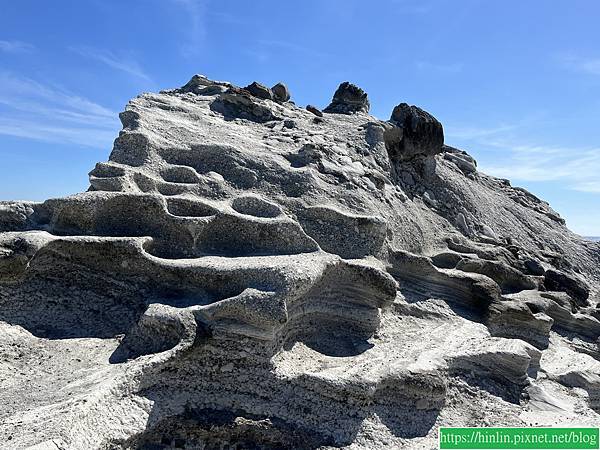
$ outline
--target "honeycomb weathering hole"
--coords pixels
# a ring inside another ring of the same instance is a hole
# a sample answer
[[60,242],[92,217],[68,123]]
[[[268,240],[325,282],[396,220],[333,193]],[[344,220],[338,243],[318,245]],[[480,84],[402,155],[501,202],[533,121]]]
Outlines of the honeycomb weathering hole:
[[372,338],[378,325],[378,310],[365,310],[363,312],[365,321],[372,322],[372,330],[361,325],[357,326],[353,318],[335,316],[333,312],[326,311],[307,314],[300,319],[295,319],[293,324],[290,328],[290,334],[284,344],[284,348],[291,349],[296,342],[300,342],[311,349],[321,354],[333,357],[346,357],[360,355],[375,346],[368,340]]
[[167,209],[169,213],[175,216],[186,217],[205,217],[214,215],[218,212],[215,208],[205,203],[185,198],[167,198]]
[[185,166],[173,166],[162,170],[161,175],[164,181],[169,182],[176,183],[191,184],[199,182],[199,177],[197,173],[193,168]]
[[125,175],[126,173],[125,169],[117,166],[102,163],[98,163],[94,169],[90,173],[90,175],[99,178],[105,178],[120,177]]
[[258,217],[269,218],[273,218],[279,216],[281,213],[281,209],[276,205],[257,197],[249,196],[244,197],[239,197],[233,200],[231,205],[234,210],[241,214],[249,215]]

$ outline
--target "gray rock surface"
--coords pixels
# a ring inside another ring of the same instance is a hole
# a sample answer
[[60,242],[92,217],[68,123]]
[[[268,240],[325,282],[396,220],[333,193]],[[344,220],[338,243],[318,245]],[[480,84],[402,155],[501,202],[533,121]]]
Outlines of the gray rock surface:
[[120,116],[123,126],[108,160],[91,170],[89,192],[39,202],[0,202],[0,448],[114,449],[129,448],[279,448],[436,449],[438,426],[531,425],[597,425],[599,421],[600,325],[598,310],[600,279],[600,245],[571,233],[549,205],[523,189],[478,171],[475,160],[463,151],[444,146],[442,125],[420,108],[399,104],[388,123],[368,115],[366,94],[347,87],[337,97],[339,110],[322,118],[287,101],[274,86],[271,99],[258,84],[245,89],[197,75],[181,88],[141,95],[131,100]]

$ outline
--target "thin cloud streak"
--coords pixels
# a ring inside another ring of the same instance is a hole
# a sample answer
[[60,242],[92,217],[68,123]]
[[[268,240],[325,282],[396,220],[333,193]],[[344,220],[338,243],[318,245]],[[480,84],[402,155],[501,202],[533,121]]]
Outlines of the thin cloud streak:
[[445,134],[448,138],[458,141],[459,147],[476,149],[482,152],[488,151],[496,155],[493,162],[488,161],[480,164],[480,169],[484,172],[497,177],[526,182],[561,182],[561,188],[583,192],[600,193],[600,148],[591,148],[556,146],[533,143],[523,144],[528,139],[521,137],[528,127],[539,126],[539,117],[525,119],[517,122],[486,128],[475,128],[448,127]]
[[456,127],[445,127],[445,133],[446,137],[463,140],[472,140],[490,137],[496,135],[517,129],[520,125],[502,125],[492,128],[488,128],[468,127],[464,128]]
[[0,71],[0,99],[4,99],[16,98],[20,101],[27,98],[37,98],[45,101],[59,104],[64,106],[93,116],[110,117],[114,117],[115,112],[85,98],[65,91],[47,84],[46,85],[26,77],[18,77],[11,73],[6,71]]
[[57,143],[76,144],[90,147],[105,148],[109,147],[119,127],[117,113],[90,100],[47,84],[23,77],[18,77],[9,72],[0,71],[0,134]]
[[77,46],[75,47],[69,47],[70,50],[86,58],[98,61],[112,68],[123,72],[131,76],[136,77],[154,84],[154,82],[150,76],[142,69],[141,65],[132,58],[120,57],[108,50],[94,48],[83,46]]
[[[543,111],[539,111],[512,122],[503,122],[497,125],[484,127],[472,126],[458,126],[450,124],[444,127],[445,137],[478,145],[491,145],[495,142],[497,146],[501,147],[506,146],[508,142],[522,142],[518,135],[518,131],[530,127],[537,127],[547,122],[547,113]],[[531,150],[530,146],[527,150]]]
[[95,128],[80,128],[42,125],[39,123],[24,119],[10,119],[0,118],[0,134],[5,135],[23,138],[63,144],[74,144],[88,147],[105,149],[115,137],[115,132],[112,130],[106,130]]
[[595,193],[600,193],[600,181],[589,181],[591,182],[586,182],[580,183],[575,185],[574,189],[578,191],[584,192]]
[[181,47],[182,54],[187,57],[193,57],[198,55],[202,50],[207,37],[206,23],[206,19],[208,0],[170,0],[175,4],[182,8],[190,24],[187,30],[186,42]]
[[27,53],[31,52],[36,48],[32,44],[21,41],[15,40],[0,40],[0,51],[8,53]]
[[600,74],[600,58],[586,58],[578,56],[572,55],[562,55],[558,57],[561,64],[565,67],[574,71],[581,73],[599,76]]
[[512,146],[506,143],[496,142],[488,143],[498,149],[505,155],[506,164],[483,166],[482,170],[495,176],[522,181],[537,182],[554,182],[563,181],[565,187],[571,190],[590,192],[600,192],[600,148],[590,148],[586,149],[578,148],[548,147],[536,145],[528,145]]

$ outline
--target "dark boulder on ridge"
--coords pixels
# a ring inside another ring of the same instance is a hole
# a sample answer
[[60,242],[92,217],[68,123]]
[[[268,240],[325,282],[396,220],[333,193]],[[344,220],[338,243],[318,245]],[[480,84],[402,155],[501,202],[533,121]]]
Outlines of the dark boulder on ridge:
[[404,102],[394,108],[391,116],[390,123],[394,126],[387,130],[384,136],[386,145],[390,159],[394,162],[409,160],[418,155],[425,156],[433,156],[442,152],[444,137],[442,124],[429,113],[418,107],[409,105]]
[[285,84],[280,82],[280,83],[275,84],[271,89],[271,90],[273,94],[273,98],[275,101],[282,102],[286,102],[290,100],[290,93],[288,88]]
[[370,108],[370,104],[367,97],[367,93],[357,86],[346,81],[340,84],[334,95],[331,103],[324,110],[324,112],[331,113],[351,114],[358,112],[363,112],[368,113]]
[[312,113],[318,117],[323,117],[323,112],[314,106],[309,104],[309,105],[306,106],[306,110]]
[[274,97],[272,90],[265,86],[257,82],[254,82],[244,88],[245,90],[249,92],[254,96],[263,99],[267,99],[272,100]]

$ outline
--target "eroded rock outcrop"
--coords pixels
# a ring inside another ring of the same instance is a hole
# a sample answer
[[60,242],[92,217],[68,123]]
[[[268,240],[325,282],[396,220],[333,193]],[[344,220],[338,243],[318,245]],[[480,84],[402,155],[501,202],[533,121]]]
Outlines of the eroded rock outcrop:
[[441,123],[430,114],[418,107],[409,105],[403,102],[394,108],[390,120],[393,127],[387,129],[384,138],[392,164],[412,159],[416,156],[433,156],[442,152],[442,148],[444,141],[443,129]]
[[362,112],[369,113],[370,105],[368,98],[367,93],[357,86],[348,82],[342,82],[334,94],[332,101],[324,110],[324,112],[331,113],[351,114],[358,112]]
[[243,89],[247,91],[252,95],[261,99],[265,99],[272,100],[274,99],[274,95],[273,91],[269,88],[257,82],[253,82]]
[[401,102],[387,122],[368,115],[368,94],[352,84],[342,83],[324,114],[314,107],[295,107],[284,84],[268,87],[255,82],[243,88],[197,75],[181,88],[135,97],[120,116],[123,126],[109,158],[91,170],[89,192],[43,202],[0,202],[0,400],[0,440],[15,448],[207,448],[231,446],[259,448],[427,448],[437,445],[437,427],[499,423],[540,424],[598,424],[599,323],[597,309],[600,275],[600,245],[581,240],[564,227],[564,221],[544,202],[524,190],[478,171],[475,160],[465,152],[445,145],[442,126],[430,113]]
[[286,85],[282,83],[277,83],[270,89],[273,93],[274,99],[275,100],[279,102],[286,102],[290,100],[291,96],[289,91]]

